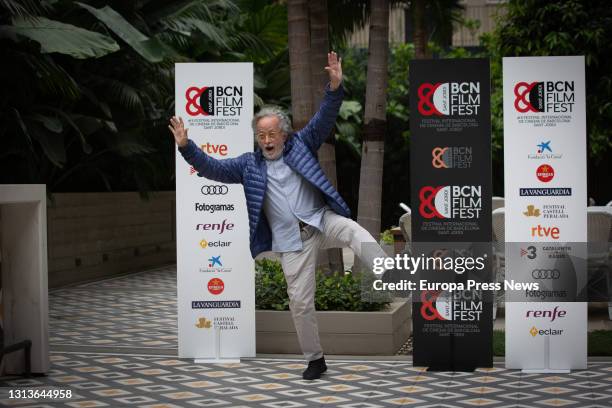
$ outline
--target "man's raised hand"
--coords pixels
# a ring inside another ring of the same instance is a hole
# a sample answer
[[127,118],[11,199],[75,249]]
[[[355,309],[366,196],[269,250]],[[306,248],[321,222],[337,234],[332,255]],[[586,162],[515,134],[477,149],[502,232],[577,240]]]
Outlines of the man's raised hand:
[[332,52],[328,53],[328,64],[325,68],[329,75],[330,79],[330,86],[332,90],[336,90],[340,85],[342,81],[342,69],[341,65],[342,59],[338,57],[336,53],[332,51]]
[[170,120],[170,124],[168,127],[172,133],[174,137],[176,144],[180,147],[185,147],[188,142],[188,129],[185,128],[183,121],[181,117],[177,118],[173,116]]

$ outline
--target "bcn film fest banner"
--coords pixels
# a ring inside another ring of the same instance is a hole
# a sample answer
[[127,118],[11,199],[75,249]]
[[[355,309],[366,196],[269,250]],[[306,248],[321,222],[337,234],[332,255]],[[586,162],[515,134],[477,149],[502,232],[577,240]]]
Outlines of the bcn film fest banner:
[[[481,282],[491,282],[491,199],[492,195],[491,166],[490,75],[488,59],[448,59],[444,60],[415,60],[410,63],[411,156],[412,256],[450,255],[457,259],[468,255],[483,267],[476,271],[466,272],[463,267],[448,271],[437,270],[423,271],[416,275],[417,279],[438,282],[466,283],[468,278]],[[471,370],[479,366],[492,366],[492,296],[489,291],[468,289],[451,291],[437,290],[413,290],[414,365],[437,370]]]
[[532,282],[539,286],[517,293],[506,293],[506,367],[545,372],[587,368],[587,304],[585,300],[586,274],[587,210],[585,79],[584,56],[567,57],[521,57],[503,58],[504,131],[506,274],[506,279],[524,282]]
[[[177,281],[179,357],[202,359],[235,358],[255,356],[255,326],[254,265],[249,248],[249,227],[243,188],[241,184],[222,184],[199,176],[176,150]],[[175,111],[185,122],[191,140],[207,154],[216,159],[228,159],[253,150],[251,123],[253,112],[253,68],[251,63],[177,63],[175,67]]]

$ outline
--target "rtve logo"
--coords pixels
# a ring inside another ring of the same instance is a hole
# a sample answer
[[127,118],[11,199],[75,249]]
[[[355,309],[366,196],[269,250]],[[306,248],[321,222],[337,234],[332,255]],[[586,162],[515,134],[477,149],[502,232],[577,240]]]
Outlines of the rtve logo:
[[219,144],[205,143],[200,146],[201,150],[205,153],[210,154],[208,155],[217,154],[221,156],[227,156],[228,150],[228,146],[225,144]]
[[417,91],[419,100],[418,105],[418,109],[419,113],[425,116],[447,116],[451,115],[464,116],[477,115],[481,103],[480,94],[480,82],[448,82],[446,83],[424,83],[419,86]]
[[186,103],[185,110],[188,115],[193,116],[239,116],[244,103],[242,86],[208,86],[200,87],[192,86],[187,89],[185,93]]
[[531,227],[531,237],[536,238],[551,238],[555,240],[559,239],[560,233],[560,229],[557,227],[545,227],[538,224],[537,226]]

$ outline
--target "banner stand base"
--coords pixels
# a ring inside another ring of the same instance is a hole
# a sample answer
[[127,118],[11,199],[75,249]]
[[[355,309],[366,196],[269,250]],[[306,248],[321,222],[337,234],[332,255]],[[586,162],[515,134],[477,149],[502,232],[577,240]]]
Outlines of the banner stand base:
[[197,364],[240,364],[241,362],[240,358],[210,358],[204,359],[194,359],[194,363]]
[[429,366],[426,371],[431,372],[474,372],[476,368],[475,366]]
[[522,369],[521,372],[527,374],[567,374],[571,373],[571,370],[567,369],[549,369],[543,368],[541,369]]

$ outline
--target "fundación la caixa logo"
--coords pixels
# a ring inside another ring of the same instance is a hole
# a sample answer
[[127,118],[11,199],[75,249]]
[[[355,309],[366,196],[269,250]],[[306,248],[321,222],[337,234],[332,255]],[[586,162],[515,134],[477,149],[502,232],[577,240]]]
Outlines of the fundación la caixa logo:
[[470,219],[479,218],[482,210],[482,186],[425,186],[420,189],[419,194],[420,203],[419,210],[420,215],[425,219],[440,218],[449,218]]
[[481,104],[480,89],[480,82],[447,82],[445,83],[424,83],[419,86],[417,92],[419,100],[418,103],[418,110],[421,115],[428,116],[447,116],[451,115],[464,116],[477,115]]
[[521,113],[535,112],[536,113],[544,112],[551,113],[569,113],[573,111],[573,107],[575,103],[575,95],[574,90],[575,86],[574,81],[546,81],[542,82],[518,82],[514,87],[514,93],[515,97],[514,106],[516,110]]
[[227,116],[231,117],[240,115],[244,104],[243,91],[243,86],[202,86],[204,87],[191,86],[185,91],[186,104],[185,109],[187,114],[193,117],[200,116]]

